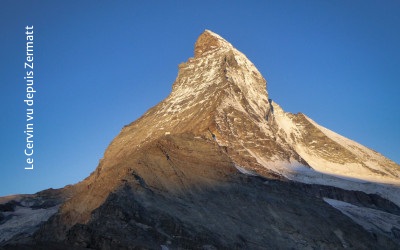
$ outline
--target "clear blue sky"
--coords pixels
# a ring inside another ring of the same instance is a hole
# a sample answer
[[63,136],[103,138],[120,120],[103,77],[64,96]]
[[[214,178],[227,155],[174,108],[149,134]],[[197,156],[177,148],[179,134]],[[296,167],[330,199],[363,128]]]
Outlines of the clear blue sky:
[[[193,55],[193,46],[199,34],[205,29],[210,29],[228,40],[254,63],[267,80],[270,97],[291,113],[303,112],[322,125],[379,152],[400,163],[400,1],[341,0],[323,1],[189,1],[83,1],[2,1],[0,3],[1,48],[1,85],[0,196],[16,193],[31,193],[50,187],[56,188],[82,180],[95,169],[106,148],[123,126],[133,121],[168,95],[177,73],[178,65]],[[37,91],[34,98],[34,171],[24,170],[26,158],[24,154],[26,117],[24,68],[26,44],[24,30],[26,25],[34,25],[34,86]]]

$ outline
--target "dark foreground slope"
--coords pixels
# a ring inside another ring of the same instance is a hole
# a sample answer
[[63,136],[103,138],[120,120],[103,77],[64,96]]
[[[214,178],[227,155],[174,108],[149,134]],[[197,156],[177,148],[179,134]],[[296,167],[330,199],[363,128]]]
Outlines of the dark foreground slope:
[[[92,212],[89,222],[76,224],[64,232],[64,238],[57,234],[60,229],[59,218],[56,214],[31,238],[25,239],[26,243],[11,243],[3,249],[35,249],[40,245],[42,249],[162,249],[220,249],[340,249],[344,248],[365,249],[395,249],[399,247],[398,243],[383,234],[368,232],[349,218],[325,202],[321,196],[347,201],[360,206],[368,206],[399,215],[400,209],[394,204],[375,195],[368,195],[361,192],[347,191],[335,188],[297,183],[244,174],[237,170],[223,151],[219,150],[216,142],[206,138],[195,138],[191,133],[164,137],[145,148],[144,152],[137,155],[136,163],[132,163],[131,172],[122,179],[118,188],[110,194],[102,205]],[[150,174],[140,174],[141,167],[155,170]],[[204,159],[205,152],[209,156]],[[199,150],[193,151],[193,147]]]

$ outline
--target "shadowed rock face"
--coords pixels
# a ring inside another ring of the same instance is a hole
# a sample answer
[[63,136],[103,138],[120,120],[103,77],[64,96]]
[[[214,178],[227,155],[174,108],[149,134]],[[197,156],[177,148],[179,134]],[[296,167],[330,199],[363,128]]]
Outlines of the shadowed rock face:
[[[325,201],[324,198],[347,202],[376,215],[387,214],[400,218],[398,187],[367,182],[361,178],[368,177],[392,182],[399,174],[398,165],[375,152],[323,128],[304,115],[286,113],[268,97],[265,79],[247,57],[218,35],[206,30],[195,43],[195,57],[180,65],[178,75],[170,95],[134,122],[124,127],[107,149],[97,169],[86,179],[70,188],[69,197],[60,208],[34,235],[16,236],[4,245],[10,249],[17,248],[35,249],[38,244],[44,249],[53,249],[56,243],[62,249],[278,249],[318,248],[333,249],[349,248],[364,249],[397,249],[400,245],[399,229],[396,223],[370,229],[353,220],[354,216],[369,220],[368,214],[355,214],[350,217]],[[343,176],[350,175],[354,180],[340,178],[332,173]]]
[[[371,249],[375,248],[396,249],[397,245],[396,241],[387,236],[366,231],[342,213],[323,201],[322,197],[346,201],[361,206],[365,206],[400,215],[400,208],[393,203],[378,196],[326,186],[312,185],[242,174],[232,164],[227,156],[214,140],[203,138],[194,139],[192,134],[166,135],[147,147],[129,164],[131,168],[120,181],[119,187],[108,195],[107,199],[91,213],[88,223],[77,223],[64,232],[58,240],[67,249],[159,249],[162,244],[171,249],[263,249],[292,248],[296,249],[311,247],[331,249],[340,249],[346,247]],[[24,247],[34,247],[29,244],[53,244],[60,229],[60,214],[51,218]]]
[[[240,176],[236,175],[229,181],[220,186],[205,188],[200,191],[176,196],[142,189],[126,185],[111,195],[104,204],[93,213],[91,222],[85,225],[81,224],[75,225],[68,233],[67,242],[74,246],[89,247],[99,249],[123,249],[133,245],[149,249],[159,249],[162,244],[172,249],[203,249],[207,247],[214,249],[267,249],[288,248],[299,249],[309,247],[332,249],[345,247],[362,248],[373,248],[379,246],[386,248],[395,248],[396,244],[387,238],[380,236],[381,243],[374,238],[373,234],[369,233],[357,226],[348,218],[322,200],[297,191],[298,185],[287,185],[281,182],[272,181],[266,184],[264,179],[255,177]],[[289,200],[284,197],[290,196]]]

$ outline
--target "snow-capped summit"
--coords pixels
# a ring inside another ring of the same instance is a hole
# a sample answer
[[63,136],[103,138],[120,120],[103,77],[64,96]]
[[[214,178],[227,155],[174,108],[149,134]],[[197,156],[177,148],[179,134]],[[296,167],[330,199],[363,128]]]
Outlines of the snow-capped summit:
[[[390,184],[400,185],[400,166],[374,151],[324,128],[305,115],[287,113],[274,101],[268,99],[265,79],[247,57],[218,35],[207,30],[196,40],[195,57],[180,65],[178,76],[174,84],[172,93],[162,104],[157,113],[167,117],[164,121],[171,125],[175,124],[170,120],[176,120],[178,128],[170,129],[178,133],[188,130],[198,133],[210,131],[215,137],[218,144],[230,148],[228,155],[235,163],[260,173],[277,175],[294,180],[312,183],[325,184],[370,192],[384,192],[400,205],[400,199],[395,192],[390,191]],[[385,184],[381,186],[362,185],[363,181]]]
[[199,37],[196,42],[195,45],[195,57],[199,57],[205,54],[210,51],[223,48],[224,49],[229,49],[233,48],[233,46],[219,35],[209,30],[205,30]]

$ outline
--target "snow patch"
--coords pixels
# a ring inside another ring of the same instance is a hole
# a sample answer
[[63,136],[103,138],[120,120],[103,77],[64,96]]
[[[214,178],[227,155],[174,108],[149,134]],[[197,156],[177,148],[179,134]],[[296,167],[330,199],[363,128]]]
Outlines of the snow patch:
[[343,213],[344,214],[349,217],[355,222],[360,225],[365,229],[371,232],[383,232],[390,237],[393,233],[393,230],[400,230],[400,216],[389,213],[375,209],[357,206],[349,203],[337,200],[327,198],[323,198],[325,202],[326,202]]
[[255,172],[248,170],[238,165],[234,164],[235,168],[241,173],[249,176],[258,176]]
[[400,207],[400,189],[398,185],[378,182],[372,182],[364,179],[354,178],[345,175],[337,174],[327,174],[303,165],[295,160],[287,161],[276,160],[276,161],[267,160],[251,151],[250,149],[246,148],[246,149],[257,161],[260,165],[281,175],[288,179],[302,183],[324,185],[338,187],[347,190],[361,191],[370,194],[377,194],[386,199],[389,199]]
[[[33,234],[37,230],[39,225],[43,222],[47,221],[50,217],[58,211],[59,206],[55,206],[50,208],[44,209],[33,209],[26,207],[17,206],[14,212],[4,212],[3,214],[6,218],[4,223],[0,225],[0,242],[6,241],[10,239],[15,235],[22,233]],[[7,217],[11,217],[11,218],[7,220]]]
[[[390,165],[390,161],[386,160],[383,156],[361,145],[323,127],[319,125],[309,118],[305,116],[306,119],[330,139],[343,147],[354,155],[356,161],[350,161],[350,159],[342,158],[345,162],[344,164],[330,161],[329,156],[331,149],[327,148],[325,143],[325,148],[315,147],[319,143],[316,139],[311,141],[308,145],[302,145],[301,140],[304,128],[293,121],[290,113],[286,113],[279,105],[273,102],[274,118],[280,130],[279,132],[294,149],[312,168],[307,167],[295,162],[270,162],[257,155],[252,154],[262,166],[273,170],[292,180],[312,184],[328,185],[350,190],[354,190],[377,194],[400,205],[400,182],[399,178],[394,178],[392,173],[399,175],[394,169],[391,171],[381,164],[386,164]],[[327,157],[320,156],[325,154]],[[372,168],[377,171],[371,171]],[[378,174],[380,172],[387,174]]]
[[275,121],[279,124],[279,128],[283,130],[283,131],[286,135],[287,140],[292,143],[295,143],[292,139],[290,135],[293,134],[297,136],[297,137],[301,137],[301,134],[298,128],[298,127],[292,120],[289,116],[277,103],[273,102],[272,101],[272,106],[274,110],[274,115]]
[[169,248],[165,245],[160,245],[161,249],[162,250],[169,250]]

